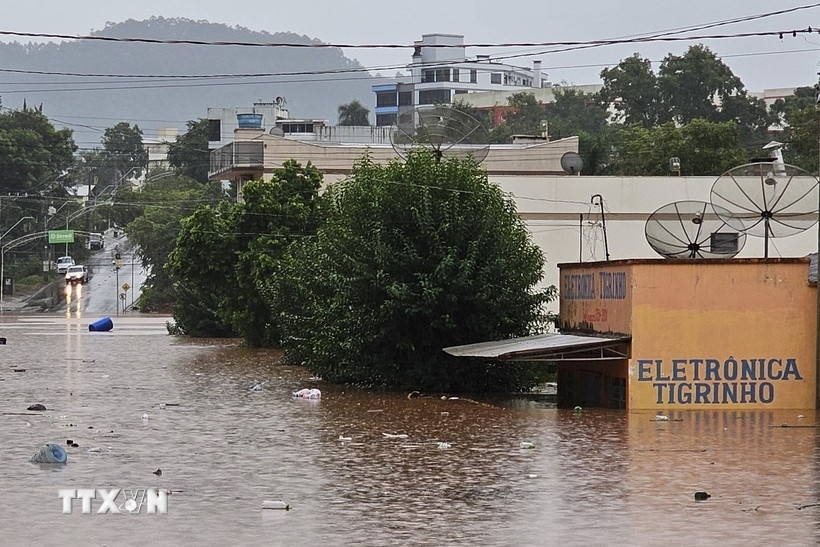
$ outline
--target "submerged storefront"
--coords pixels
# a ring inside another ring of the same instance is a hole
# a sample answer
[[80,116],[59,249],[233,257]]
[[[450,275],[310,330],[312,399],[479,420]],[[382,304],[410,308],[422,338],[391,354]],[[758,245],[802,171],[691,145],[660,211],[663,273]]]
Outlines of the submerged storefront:
[[628,353],[623,359],[558,361],[559,404],[649,409],[807,409],[816,407],[816,288],[809,283],[809,259],[630,260],[560,265],[560,333],[630,341]]

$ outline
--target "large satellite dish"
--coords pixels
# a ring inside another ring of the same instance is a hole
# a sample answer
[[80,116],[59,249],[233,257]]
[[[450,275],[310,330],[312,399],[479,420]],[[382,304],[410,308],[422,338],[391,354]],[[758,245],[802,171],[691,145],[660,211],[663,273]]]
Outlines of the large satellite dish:
[[[646,239],[650,246],[661,255],[667,258],[732,258],[744,247],[746,234],[731,227],[714,209],[709,203],[697,201],[681,201],[668,204],[660,208],[650,215],[645,226]],[[728,214],[728,210],[721,213]]]
[[791,236],[806,230],[817,221],[818,203],[818,182],[816,177],[798,167],[774,161],[746,164],[727,171],[716,180],[711,190],[711,202],[719,216],[732,228],[753,236],[765,238],[764,256],[768,257],[768,239]]
[[479,120],[461,110],[448,106],[436,106],[416,109],[399,114],[390,132],[391,144],[399,155],[406,159],[408,151],[419,148],[431,149],[437,160],[450,157],[472,157],[478,164],[485,159],[489,149],[489,133]]

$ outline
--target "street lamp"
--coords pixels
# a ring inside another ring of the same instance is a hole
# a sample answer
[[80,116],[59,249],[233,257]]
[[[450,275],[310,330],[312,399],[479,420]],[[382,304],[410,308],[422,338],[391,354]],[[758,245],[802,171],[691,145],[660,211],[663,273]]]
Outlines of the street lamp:
[[25,220],[33,220],[33,216],[25,216],[20,219],[10,228],[0,236],[0,313],[4,312],[3,304],[5,291],[4,264],[5,247],[2,244],[2,240],[18,225]]

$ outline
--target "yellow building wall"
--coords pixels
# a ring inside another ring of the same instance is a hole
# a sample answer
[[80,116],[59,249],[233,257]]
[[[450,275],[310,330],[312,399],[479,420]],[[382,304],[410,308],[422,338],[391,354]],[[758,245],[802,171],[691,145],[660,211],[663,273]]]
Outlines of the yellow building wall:
[[[562,332],[605,335],[626,334],[632,337],[630,358],[628,362],[627,409],[636,410],[814,409],[816,405],[816,289],[808,284],[808,258],[780,259],[684,260],[632,260],[560,265],[560,326]],[[609,374],[617,377],[616,367]]]
[[808,259],[749,259],[726,261],[690,261],[640,262],[632,265],[632,347],[629,368],[629,409],[804,409],[815,408],[816,378],[816,289],[808,285]]

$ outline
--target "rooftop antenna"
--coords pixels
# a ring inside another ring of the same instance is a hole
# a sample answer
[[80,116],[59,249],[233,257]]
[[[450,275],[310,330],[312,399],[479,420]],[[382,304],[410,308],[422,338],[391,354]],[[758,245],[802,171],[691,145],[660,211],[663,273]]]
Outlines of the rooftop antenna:
[[607,235],[606,228],[603,200],[601,194],[594,194],[591,199],[591,203],[595,206],[595,199],[597,196],[598,200],[597,205],[600,207],[605,250],[606,261],[609,261],[610,257],[608,249]]

